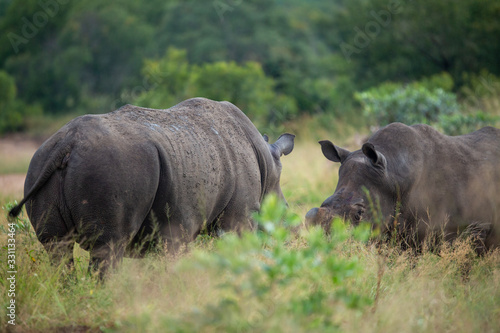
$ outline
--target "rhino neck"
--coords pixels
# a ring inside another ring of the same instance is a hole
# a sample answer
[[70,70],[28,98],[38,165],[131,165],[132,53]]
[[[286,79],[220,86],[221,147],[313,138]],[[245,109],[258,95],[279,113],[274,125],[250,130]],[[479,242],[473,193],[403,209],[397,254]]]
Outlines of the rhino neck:
[[259,132],[258,137],[249,129],[243,128],[247,139],[252,147],[253,153],[256,158],[260,175],[260,191],[259,202],[262,202],[264,196],[267,192],[270,186],[270,170],[272,166],[270,163],[272,163],[272,157],[267,147],[267,143],[263,140]]

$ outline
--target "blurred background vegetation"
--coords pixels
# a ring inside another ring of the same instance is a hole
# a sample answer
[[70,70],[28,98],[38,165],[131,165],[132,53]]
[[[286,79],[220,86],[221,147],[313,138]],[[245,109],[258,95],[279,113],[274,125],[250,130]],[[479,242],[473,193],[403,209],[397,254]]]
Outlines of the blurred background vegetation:
[[153,0],[141,2],[130,0],[103,1],[33,0],[0,0],[0,134],[30,130],[45,123],[41,119],[80,114],[109,112],[127,103],[156,108],[168,108],[185,99],[197,96],[231,101],[243,110],[261,129],[279,131],[287,120],[301,123],[302,119],[320,119],[314,126],[333,126],[337,124],[380,126],[392,121],[429,123],[450,134],[460,134],[487,124],[496,125],[500,114],[500,19],[500,2],[487,0],[420,0],[316,0],[312,1],[284,0]]
[[[295,133],[301,142],[283,161],[282,187],[292,212],[272,201],[264,204],[260,215],[254,216],[267,232],[215,238],[199,236],[183,258],[153,253],[143,260],[125,260],[105,284],[86,274],[88,254],[76,246],[76,270],[66,276],[64,266],[52,267],[27,218],[17,219],[18,287],[16,298],[19,332],[57,331],[154,332],[165,330],[186,332],[245,331],[448,332],[495,332],[500,326],[500,257],[498,251],[477,258],[468,244],[444,245],[438,255],[429,248],[419,256],[395,246],[365,245],[365,229],[348,229],[337,225],[330,237],[315,229],[298,234],[285,229],[280,220],[297,223],[306,212],[331,194],[337,182],[338,165],[325,160],[313,139],[340,138],[346,148],[358,149],[364,133],[389,122],[428,123],[449,134],[461,134],[485,125],[500,125],[500,1],[480,0],[152,0],[75,1],[67,0],[0,0],[0,138],[15,132],[42,140],[78,114],[110,112],[127,103],[163,109],[194,96],[231,101],[243,110],[261,131],[272,135],[285,130]],[[24,179],[32,154],[40,144],[7,139],[0,139],[0,247],[7,248],[6,211],[22,196]],[[0,273],[0,294],[7,295],[6,275]],[[1,315],[0,327],[6,327],[7,316]],[[7,308],[6,296],[0,302]]]

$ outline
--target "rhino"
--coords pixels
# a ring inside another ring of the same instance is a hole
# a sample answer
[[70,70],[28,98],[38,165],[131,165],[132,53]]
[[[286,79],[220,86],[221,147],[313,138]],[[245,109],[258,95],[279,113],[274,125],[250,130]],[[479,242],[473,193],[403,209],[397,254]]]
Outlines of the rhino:
[[124,256],[143,257],[148,248],[161,240],[166,243],[167,251],[175,251],[205,230],[213,234],[229,231],[255,230],[256,224],[251,218],[251,212],[258,211],[264,196],[272,192],[285,201],[280,187],[281,157],[292,152],[294,145],[294,135],[285,133],[273,144],[268,143],[267,136],[262,136],[247,116],[230,102],[218,102],[203,98],[193,98],[164,110],[127,105],[107,114],[86,115],[73,119],[41,145],[31,160],[25,182],[23,200],[9,212],[11,216],[18,216],[24,203],[29,218],[39,240],[55,261],[67,256],[71,259],[75,241],[90,252],[89,270],[99,269],[103,272]]
[[305,218],[307,225],[320,225],[329,231],[331,220],[335,217],[345,218],[355,225],[363,221],[379,225],[382,233],[398,234],[402,245],[420,248],[427,241],[431,244],[436,241],[436,237],[451,241],[463,232],[473,236],[476,249],[479,253],[500,245],[500,130],[492,127],[486,127],[466,135],[446,136],[429,126],[421,124],[410,126],[399,123],[392,123],[380,129],[367,139],[360,150],[351,151],[337,146],[327,140],[320,142],[322,152],[327,159],[340,164],[338,184],[333,194],[324,201],[319,208],[313,208],[308,211]]

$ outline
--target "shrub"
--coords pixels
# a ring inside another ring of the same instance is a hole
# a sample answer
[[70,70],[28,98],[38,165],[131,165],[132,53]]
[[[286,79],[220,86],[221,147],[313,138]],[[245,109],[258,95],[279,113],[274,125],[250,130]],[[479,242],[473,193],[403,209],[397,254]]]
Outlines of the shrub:
[[0,71],[0,135],[9,132],[18,131],[26,127],[26,117],[31,116],[42,114],[42,111],[40,107],[36,105],[28,105],[17,98],[17,90],[14,79],[4,71]]
[[146,61],[143,71],[144,80],[152,82],[150,89],[142,94],[136,99],[135,103],[143,106],[159,108],[168,108],[188,98],[195,97],[203,97],[220,101],[229,101],[237,106],[253,120],[268,123],[278,124],[293,117],[297,114],[297,106],[294,99],[274,92],[275,81],[271,77],[266,77],[260,64],[256,62],[247,62],[243,64],[238,64],[234,62],[223,62],[205,63],[201,65],[192,65],[187,60],[185,51],[170,48],[163,59]]
[[446,91],[441,88],[430,90],[423,85],[415,84],[404,86],[392,83],[387,83],[367,91],[355,94],[355,98],[362,104],[365,116],[374,118],[378,125],[382,126],[394,122],[399,122],[407,124],[423,123],[430,124],[438,122],[441,116],[450,115],[458,111],[459,107],[455,94]]
[[454,83],[453,79],[449,73],[443,72],[443,73],[424,78],[419,81],[417,81],[409,85],[422,86],[431,91],[438,89],[441,89],[447,92],[452,92],[454,87]]
[[[463,105],[459,105],[456,95],[451,92],[453,81],[448,74],[440,74],[403,86],[397,83],[386,83],[366,91],[355,94],[355,98],[362,104],[365,116],[374,119],[379,126],[383,126],[393,122],[401,122],[409,125],[417,123],[424,123],[435,126],[448,135],[459,135],[471,132],[487,125],[491,125],[499,121],[500,117],[484,112],[473,112],[469,111],[480,105],[476,102],[471,104],[472,96],[480,98],[486,94],[485,89],[493,90],[496,84],[495,77],[491,75],[478,78],[473,75],[470,79],[471,89],[462,88],[462,93],[466,98]],[[476,92],[475,96],[472,90]]]
[[[256,233],[245,233],[240,237],[234,234],[228,234],[216,243],[216,248],[213,252],[199,251],[186,263],[186,269],[192,270],[193,266],[206,270],[215,271],[220,279],[219,287],[225,291],[225,296],[201,309],[197,309],[170,324],[188,331],[200,331],[208,328],[225,331],[254,328],[259,331],[272,329],[284,328],[272,325],[282,325],[285,318],[289,327],[298,327],[304,330],[338,328],[340,323],[335,320],[335,313],[342,307],[349,309],[361,309],[373,302],[370,298],[350,288],[348,283],[363,269],[358,263],[357,255],[344,255],[343,250],[351,240],[366,242],[372,232],[367,224],[352,229],[339,220],[334,221],[332,229],[332,237],[326,236],[321,228],[314,228],[303,233],[302,237],[297,238],[291,230],[301,221],[298,216],[289,212],[284,204],[275,196],[269,196],[264,200],[260,213],[253,215],[262,230]],[[200,319],[196,322],[191,321],[194,314]],[[278,324],[274,318],[280,318]]]
[[443,132],[449,135],[459,135],[471,132],[479,129],[485,126],[493,124],[499,121],[500,117],[484,113],[480,111],[474,114],[456,114],[448,115],[440,117],[439,126]]

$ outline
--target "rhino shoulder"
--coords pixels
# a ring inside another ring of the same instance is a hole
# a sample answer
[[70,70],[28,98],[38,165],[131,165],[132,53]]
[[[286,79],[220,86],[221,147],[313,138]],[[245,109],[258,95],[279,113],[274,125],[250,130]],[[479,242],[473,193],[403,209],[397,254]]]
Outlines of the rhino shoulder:
[[385,135],[385,136],[404,135],[407,133],[423,132],[428,131],[433,129],[429,126],[422,124],[418,124],[409,126],[405,124],[398,122],[393,122],[380,129],[378,132]]
[[127,104],[122,106],[116,110],[115,111],[115,112],[119,112],[130,111],[135,109],[139,107],[131,104]]
[[372,143],[379,147],[382,146],[391,147],[391,149],[398,147],[402,144],[404,145],[408,145],[415,140],[416,136],[420,130],[420,129],[413,126],[408,126],[402,123],[394,122],[396,123],[391,123],[380,129],[371,136],[367,141]]
[[496,138],[500,140],[500,129],[490,126],[486,126],[470,134],[473,134],[489,136]]
[[183,101],[170,108],[171,109],[176,109],[183,108],[194,109],[210,107],[215,107],[219,102],[214,101],[203,97],[195,97]]

